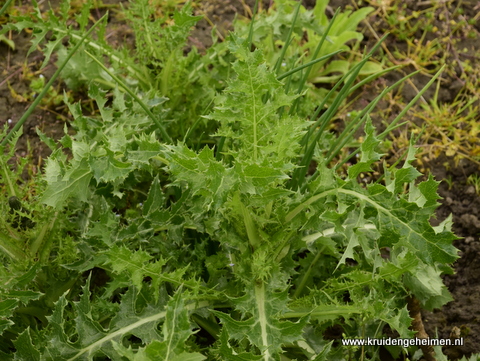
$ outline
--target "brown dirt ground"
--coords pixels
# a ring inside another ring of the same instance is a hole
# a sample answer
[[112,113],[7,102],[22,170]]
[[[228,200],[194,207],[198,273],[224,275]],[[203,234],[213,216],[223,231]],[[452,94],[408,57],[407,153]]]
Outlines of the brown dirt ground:
[[[453,230],[460,238],[454,245],[460,249],[460,259],[454,264],[455,275],[445,276],[445,282],[453,296],[454,300],[439,310],[432,312],[423,312],[423,318],[428,333],[432,337],[437,333],[440,338],[448,338],[454,327],[459,328],[465,337],[465,346],[459,347],[443,348],[450,360],[457,360],[463,356],[480,352],[480,225],[480,198],[473,187],[467,184],[468,175],[480,173],[478,164],[464,159],[457,165],[449,158],[444,157],[434,160],[426,165],[438,180],[453,179],[451,188],[445,181],[440,184],[439,192],[443,199],[437,213],[437,223],[452,213],[454,223]],[[16,45],[15,52],[0,42],[0,128],[8,121],[12,126],[22,115],[28,107],[30,103],[13,96],[14,92],[21,95],[29,92],[29,80],[25,78],[24,67],[37,72],[43,59],[41,52],[35,51],[26,60],[26,52],[29,47],[29,34],[10,34]],[[63,128],[69,117],[64,108],[49,105],[40,109],[36,109],[24,125],[24,134],[17,146],[16,153],[18,157],[24,157],[32,151],[36,169],[41,168],[42,160],[49,155],[49,149],[37,139],[35,128],[38,127],[49,136],[58,139],[63,135]],[[225,1],[210,0],[202,2],[198,12],[206,14],[209,20],[217,25],[220,33],[225,34],[235,16],[248,16],[248,10],[242,1],[229,0]],[[190,39],[197,46],[209,47],[211,27],[207,20],[201,20]],[[446,79],[445,86],[441,89],[440,102],[451,102],[462,86],[456,76]],[[392,74],[378,81],[365,90],[361,102],[370,101],[369,94],[373,93],[378,94],[377,89],[399,79],[399,74]],[[477,54],[480,50],[480,42],[478,38],[474,41],[463,39],[457,43],[458,47],[469,47],[471,54]],[[475,2],[464,1],[465,14],[472,17],[478,13]],[[406,45],[391,36],[385,44],[391,51]],[[407,101],[413,98],[416,93],[412,87],[405,86],[401,91],[403,98]],[[352,5],[350,0],[333,0],[329,3],[332,9],[341,5]],[[425,84],[428,78],[417,75],[414,79],[415,85],[420,88]],[[47,78],[52,75],[55,68],[52,61],[42,72]],[[368,29],[364,29],[366,46],[371,45],[374,38]],[[417,10],[419,5],[413,1],[406,1],[409,11]],[[428,101],[434,94],[432,89],[423,97]],[[123,1],[113,0],[104,0],[104,3],[117,3]],[[316,1],[303,1],[308,6],[312,6]],[[60,92],[64,85],[60,83],[56,85]],[[458,1],[451,1],[448,6],[455,6]],[[251,8],[254,1],[245,1]],[[263,5],[268,7],[269,1],[264,1]],[[102,14],[91,14],[97,18]],[[377,19],[369,19],[373,24]],[[457,67],[458,74],[462,71]],[[477,23],[476,30],[480,31]],[[376,88],[375,92],[369,91]]]

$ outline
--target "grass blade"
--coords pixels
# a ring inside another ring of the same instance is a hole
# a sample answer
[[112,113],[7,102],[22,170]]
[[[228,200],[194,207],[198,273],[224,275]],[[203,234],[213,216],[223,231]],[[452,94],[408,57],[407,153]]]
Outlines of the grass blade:
[[249,30],[248,39],[249,49],[251,49],[252,45],[253,32],[253,28],[258,7],[258,0],[256,0],[255,3],[251,21],[249,26]]
[[286,41],[283,47],[282,48],[280,55],[275,66],[275,72],[278,73],[280,69],[280,67],[282,63],[287,49],[290,44],[293,31],[296,21],[297,20],[300,7],[302,5],[299,1],[297,6],[296,6],[293,18],[292,24],[289,30]]
[[405,114],[420,98],[424,93],[436,80],[441,74],[447,65],[445,63],[440,69],[433,77],[422,89],[407,105],[398,115],[387,128],[384,132],[379,135],[379,139],[383,139],[392,129],[390,129],[396,125],[396,124]]
[[327,125],[337,111],[340,106],[350,93],[354,82],[364,65],[378,48],[387,36],[386,34],[360,62],[356,65],[338,81],[319,106],[311,118],[313,120],[316,118],[327,102],[329,98],[333,95],[337,88],[344,82],[345,83],[329,107],[311,127],[302,141],[305,148],[305,153],[298,167],[292,177],[290,184],[290,189],[296,189],[304,183],[307,170],[310,163],[313,157],[314,151],[321,136]]
[[12,1],[13,0],[7,0],[6,2],[0,10],[0,16],[4,15],[3,14],[7,9]]
[[[341,52],[343,52],[343,50],[338,50],[323,56],[317,59],[311,61],[305,64],[299,66],[286,72],[276,78],[279,80],[279,81],[305,68],[310,67],[315,64],[322,61],[327,59]],[[305,73],[308,74],[308,73],[309,72]]]

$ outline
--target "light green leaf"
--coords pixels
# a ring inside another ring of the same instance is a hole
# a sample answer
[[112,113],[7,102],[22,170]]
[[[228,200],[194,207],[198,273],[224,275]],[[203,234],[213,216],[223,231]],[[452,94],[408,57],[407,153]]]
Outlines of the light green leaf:
[[[277,112],[279,108],[289,106],[296,97],[285,94],[282,83],[277,80],[275,74],[267,68],[261,51],[257,49],[252,54],[240,39],[233,37],[231,44],[231,49],[235,54],[238,60],[232,66],[238,78],[232,80],[222,96],[218,97],[214,113],[207,117],[220,121],[221,125],[217,135],[232,139],[232,149],[228,151],[237,155],[236,159],[247,159],[258,164],[262,164],[264,160],[274,160],[274,164],[284,165],[296,156],[299,148],[298,141],[306,124],[295,117],[279,116]],[[282,126],[287,126],[288,134],[282,132]]]
[[264,361],[276,360],[282,351],[282,345],[286,343],[291,343],[296,341],[302,339],[302,331],[308,321],[307,317],[300,318],[297,322],[285,321],[280,321],[278,317],[287,310],[286,304],[287,298],[286,292],[274,292],[270,288],[260,281],[254,285],[253,289],[240,299],[236,300],[238,308],[251,315],[248,319],[239,321],[224,313],[214,311],[215,315],[220,318],[230,337],[239,340],[246,338],[254,345],[259,348]]
[[63,179],[55,181],[49,183],[42,197],[41,201],[50,206],[57,208],[64,205],[66,201],[69,197],[74,197],[82,201],[87,201],[89,192],[89,184],[92,177],[92,172],[85,159],[77,164],[75,168],[68,170]]
[[262,355],[254,355],[248,352],[236,352],[229,343],[230,338],[228,332],[225,327],[224,329],[223,327],[220,338],[220,343],[219,352],[221,357],[226,361],[257,361],[262,359]]
[[143,215],[147,215],[156,211],[161,211],[164,207],[165,196],[162,191],[159,180],[157,175],[153,181],[150,187],[147,199],[144,203],[143,208]]
[[407,286],[419,300],[424,308],[431,311],[436,308],[439,308],[445,304],[453,300],[452,296],[444,284],[442,278],[440,277],[441,273],[436,267],[427,265],[419,265],[415,270],[404,275],[404,281]]
[[90,165],[94,178],[99,182],[111,182],[120,181],[124,180],[133,169],[133,168],[129,162],[123,162],[119,160],[115,157],[115,154],[108,149],[105,149],[107,154],[104,156],[98,156],[90,158]]

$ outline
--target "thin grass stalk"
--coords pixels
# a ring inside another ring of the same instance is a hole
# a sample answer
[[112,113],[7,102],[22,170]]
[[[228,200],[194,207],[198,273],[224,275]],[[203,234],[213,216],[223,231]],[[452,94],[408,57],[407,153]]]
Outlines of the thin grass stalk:
[[379,139],[384,139],[385,137],[391,130],[390,128],[394,126],[405,114],[418,100],[424,93],[435,81],[440,75],[446,67],[445,63],[433,77],[422,89],[407,105],[392,122],[387,129],[378,136]]
[[[150,84],[151,82],[148,80],[146,75],[138,71],[121,58],[102,46],[96,43],[90,39],[85,40],[85,45],[90,47],[105,54],[111,59],[116,62],[123,65],[128,71],[134,77],[141,83],[146,87],[151,87]],[[79,35],[73,33],[69,33],[62,29],[58,28],[53,28],[52,31],[65,34],[65,36],[69,36],[73,39],[82,39]]]
[[[328,36],[328,34],[336,19],[336,18],[340,11],[340,7],[339,9],[338,7],[323,34],[321,38],[319,43],[316,48],[313,55],[313,59],[316,59],[324,43]],[[310,68],[305,74],[301,82],[300,83],[297,93],[301,93],[302,90],[310,74],[311,68]]]
[[[341,162],[336,164],[335,169],[336,170],[340,168],[341,166],[347,162],[353,157],[360,152],[360,147],[358,147],[358,148],[351,152],[347,157],[343,158]],[[402,122],[404,123],[397,124],[392,130],[392,131],[408,123],[409,122]],[[317,171],[312,175],[312,179],[310,180],[314,180],[315,179],[317,175]]]
[[283,47],[279,57],[277,60],[275,67],[275,73],[277,73],[278,74],[285,55],[287,49],[291,42],[291,38],[293,33],[293,31],[298,15],[301,4],[302,5],[299,1],[297,6],[296,6],[293,19],[292,24],[289,30],[286,41]]
[[[373,74],[369,76],[352,87],[350,93],[352,93],[359,88],[377,78],[381,76],[399,68],[403,67],[403,65],[396,65],[383,70],[377,73]],[[416,73],[419,71],[415,72]]]
[[[308,146],[312,143],[308,141],[313,135],[314,129],[320,126],[320,131],[316,134],[321,134],[326,126],[329,119],[324,117],[320,117],[309,129],[300,143],[304,149],[304,155],[300,163],[300,167],[295,170],[289,185],[289,188],[293,189],[297,188],[299,184],[299,180],[306,175],[306,169],[303,173],[301,167],[305,158],[310,159],[313,157],[314,148]],[[335,92],[340,85],[343,78],[334,85],[334,86],[327,94],[317,108],[314,113],[311,117],[312,120],[316,119],[321,111],[329,99]]]
[[114,79],[117,84],[125,90],[130,96],[136,100],[138,104],[142,107],[149,117],[156,125],[162,136],[165,141],[172,143],[173,141],[159,121],[142,100],[128,87],[116,76],[98,60],[95,56],[88,52],[89,51],[84,50],[87,55],[93,60],[110,76]]
[[260,0],[256,0],[255,3],[251,21],[249,25],[249,29],[248,40],[247,40],[249,45],[248,49],[251,50],[252,46],[253,34],[253,29],[255,18],[258,8],[258,1]]
[[[314,139],[309,144],[305,143],[306,150],[299,167],[295,171],[290,184],[291,189],[296,189],[304,182],[307,170],[307,167],[310,163],[313,156],[316,145],[327,125],[337,111],[340,105],[348,96],[353,83],[358,75],[363,66],[378,48],[387,35],[385,35],[372,49],[363,59],[338,81],[334,88],[334,89],[345,80],[346,81],[342,88],[335,98],[331,105],[324,114],[322,114],[306,135],[307,140],[311,137],[314,129],[321,124],[320,129],[317,130]],[[333,94],[330,90],[326,98],[330,97]],[[322,107],[326,103],[326,99],[323,100]]]
[[[313,54],[313,58],[315,62],[320,61],[317,57],[324,43],[327,38],[331,28],[333,25],[337,16],[340,11],[340,8],[337,8],[336,12],[330,21],[321,38]],[[311,67],[309,67],[307,71],[302,78],[300,82],[299,87],[296,93],[300,95],[306,83],[311,71]],[[292,105],[290,112],[291,116],[294,113],[300,102],[300,98],[297,98]],[[309,66],[314,64],[312,61],[304,65]],[[331,54],[334,55],[342,50],[335,52]],[[319,58],[322,59],[323,57]]]
[[[404,77],[392,85],[382,91],[379,96],[376,97],[355,119],[367,115],[374,106],[388,93],[404,82],[411,77],[412,77],[420,71],[416,71]],[[335,169],[337,169],[347,162],[361,150],[358,148],[349,155],[338,164],[336,165]],[[327,159],[327,163],[331,162],[331,161],[341,150],[348,140],[348,138],[341,146],[337,147],[336,151],[330,154],[329,158]],[[318,171],[317,169],[310,178],[309,182],[314,181],[318,176]],[[403,124],[396,125],[389,130],[392,131],[398,127],[402,126]],[[301,191],[304,191],[307,185],[307,182],[301,187]],[[355,123],[354,119],[351,123]],[[338,145],[338,139],[337,142]]]
[[322,246],[317,252],[317,253],[314,259],[309,265],[307,269],[302,276],[302,278],[293,296],[294,299],[298,298],[302,293],[313,269],[313,268],[319,260],[322,255],[324,256],[323,252],[326,247],[327,246]]
[[223,136],[222,136],[219,141],[218,143],[216,152],[215,157],[216,160],[219,161],[221,160],[223,148],[226,140],[227,139]]
[[[444,65],[435,75],[425,86],[417,95],[397,117],[392,122],[385,131],[380,134],[377,138],[383,140],[390,132],[399,127],[407,123],[396,124],[401,118],[413,105],[431,85],[439,76],[443,70]],[[378,103],[379,100],[387,93],[405,81],[419,72],[420,71],[415,72],[410,74],[401,79],[391,86],[387,88],[370,104],[368,108],[370,108]],[[353,152],[340,163],[336,166],[336,170],[359,152],[361,148],[359,148]],[[331,161],[339,152],[346,143],[344,141],[342,145],[338,147],[336,152],[331,154],[327,161],[327,163]],[[310,179],[310,181],[314,180],[319,175],[317,170]],[[407,153],[405,153],[394,163],[395,167]],[[420,136],[423,132],[423,129],[420,135],[414,140],[415,144],[420,138]],[[383,174],[379,179],[383,179]]]
[[4,15],[3,14],[7,9],[12,1],[13,0],[7,0],[6,2],[0,10],[0,16]]
[[294,68],[284,73],[277,77],[277,80],[281,81],[283,79],[295,73],[311,66],[317,63],[327,59],[341,52],[343,52],[343,50],[338,50],[323,56],[317,59],[311,61],[307,63]]
[[108,17],[108,11],[104,16],[99,19],[85,34],[75,46],[60,66],[56,71],[40,93],[21,118],[9,132],[5,137],[0,144],[2,147],[6,145],[8,141],[22,126],[27,119],[31,114],[42,99],[47,93],[54,82],[58,77],[71,58],[74,54],[80,47],[83,43],[86,38],[88,38],[97,25],[106,18]]
[[[200,122],[202,118],[202,116],[199,116],[198,118],[187,131],[185,136],[183,140],[183,142],[186,142],[189,138],[191,134],[196,128]],[[209,108],[210,108],[214,101],[214,99],[213,98],[210,102],[202,112],[204,115]]]
[[323,131],[326,125],[322,118],[330,119],[332,115],[338,108],[337,104],[339,105],[351,92],[347,86],[352,84],[358,74],[363,66],[373,54],[387,36],[386,34],[374,47],[365,57],[361,62],[360,62],[339,80],[325,98],[319,106],[311,118],[312,120],[316,119],[318,115],[325,105],[329,98],[333,95],[336,90],[342,83],[345,79],[349,77],[355,72],[356,76],[352,76],[342,88],[335,100],[332,104],[327,110],[312,126],[307,134],[308,138],[321,123],[322,127],[319,132]]
[[[405,81],[413,76],[418,73],[418,71],[410,74],[404,77],[392,85],[385,89],[361,112],[351,121],[337,139],[336,143],[332,145],[332,146],[327,154],[328,158],[327,163],[328,163],[334,158],[335,158],[348,141],[352,138],[354,132],[358,129],[360,124],[363,124],[366,120],[368,115],[371,111],[384,96],[391,91],[397,87]],[[353,128],[356,128],[352,132],[349,131]],[[349,132],[352,133],[348,137],[347,135]]]

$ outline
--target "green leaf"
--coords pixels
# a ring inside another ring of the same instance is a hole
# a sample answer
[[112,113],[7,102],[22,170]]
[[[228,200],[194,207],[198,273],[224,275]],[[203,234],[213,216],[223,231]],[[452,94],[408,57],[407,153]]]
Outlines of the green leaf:
[[87,197],[89,193],[88,186],[92,177],[92,174],[90,168],[85,161],[78,164],[76,168],[72,169],[65,175],[63,179],[60,179],[54,182],[49,183],[47,188],[43,194],[41,201],[47,205],[57,208],[64,205],[67,199],[72,196],[77,198],[81,201],[87,201]]
[[279,321],[277,317],[287,310],[286,304],[287,298],[286,292],[275,292],[263,283],[259,281],[255,285],[253,290],[249,290],[247,294],[240,299],[236,300],[237,307],[245,313],[251,314],[250,318],[243,320],[236,320],[224,313],[214,311],[215,315],[220,318],[229,335],[234,339],[240,340],[247,338],[251,343],[259,348],[264,361],[276,360],[282,351],[282,345],[286,343],[291,343],[302,339],[302,331],[308,321],[308,317],[302,317],[297,322],[285,321]]
[[231,49],[238,59],[232,66],[238,78],[232,80],[222,96],[218,97],[216,104],[215,111],[207,117],[220,121],[221,127],[217,134],[231,139],[233,145],[229,153],[234,154],[237,160],[245,159],[261,165],[265,159],[276,160],[270,163],[277,164],[282,167],[295,157],[299,148],[298,141],[306,124],[294,117],[279,116],[277,112],[280,108],[289,106],[296,97],[285,94],[282,83],[277,80],[275,74],[267,68],[261,51],[257,50],[251,53],[240,39],[232,38]]
[[188,313],[184,306],[183,293],[178,291],[170,300],[167,305],[165,319],[162,329],[163,333],[163,342],[150,345],[146,348],[146,354],[153,360],[165,360],[180,361],[185,360],[200,361],[205,359],[206,357],[198,353],[189,353],[185,351],[187,350],[186,343],[187,339],[193,334],[188,317]]
[[5,300],[0,301],[0,315],[1,319],[0,326],[0,334],[1,334],[12,325],[15,323],[8,319],[8,318],[12,316],[15,309],[17,308],[18,304],[18,300],[14,299],[7,299]]
[[158,142],[153,133],[149,134],[142,133],[142,134],[133,137],[132,146],[128,148],[126,152],[126,156],[128,159],[134,166],[139,167],[143,165],[149,165],[151,159],[158,156],[163,148],[161,144]]
[[28,290],[12,290],[7,293],[2,294],[2,297],[9,298],[9,302],[13,299],[17,300],[25,304],[32,300],[37,300],[43,295],[42,293]]
[[130,280],[137,290],[141,290],[143,283],[143,279],[146,277],[151,277],[153,286],[158,289],[163,276],[162,273],[162,267],[167,263],[163,260],[159,260],[155,262],[150,262],[152,258],[147,252],[139,250],[140,251],[133,252],[124,247],[114,246],[107,251],[108,260],[106,264],[110,264],[114,272],[119,274],[125,271],[127,272]]
[[379,318],[390,325],[390,327],[398,332],[401,338],[411,338],[415,335],[414,331],[410,330],[411,320],[407,306],[405,306],[393,317],[386,317],[382,315]]
[[15,44],[12,40],[8,39],[5,35],[1,34],[0,37],[0,43],[2,42],[9,46],[12,50],[15,50]]
[[165,146],[166,150],[163,154],[168,161],[168,169],[175,179],[173,183],[179,185],[188,184],[188,189],[192,192],[192,196],[200,196],[201,198],[195,202],[197,205],[196,209],[205,211],[211,208],[215,209],[226,201],[227,194],[235,189],[239,180],[232,169],[226,167],[223,163],[216,160],[212,150],[207,147],[203,148],[201,152],[197,154],[183,145]]
[[219,351],[220,355],[224,360],[229,361],[257,361],[262,359],[262,355],[254,355],[248,352],[236,352],[229,343],[229,339],[228,331],[226,331],[226,328],[223,328],[220,337],[220,344]]
[[106,154],[105,156],[100,156],[92,157],[89,165],[93,174],[94,178],[99,182],[108,182],[123,181],[133,169],[129,162],[123,162],[118,159],[113,152],[105,148]]
[[360,148],[361,152],[361,156],[359,162],[348,168],[348,175],[350,179],[355,179],[360,173],[364,172],[368,172],[372,170],[371,167],[372,164],[380,159],[381,154],[375,152],[380,142],[375,135],[375,129],[372,124],[370,117],[369,116],[365,125],[365,129],[366,137],[362,144]]
[[404,275],[404,281],[406,285],[418,299],[422,303],[422,307],[431,311],[436,308],[440,308],[445,304],[453,300],[452,296],[444,284],[442,278],[440,277],[441,273],[435,266],[419,265],[415,270]]
[[164,195],[161,188],[158,176],[152,181],[150,188],[147,199],[144,203],[143,208],[143,214],[146,215],[150,214],[156,211],[161,211],[164,207],[165,196]]
[[14,360],[29,361],[41,361],[41,356],[40,352],[36,349],[32,343],[32,340],[30,334],[30,328],[28,328],[23,331],[13,343],[14,343],[16,350],[15,356]]
[[69,197],[74,197],[81,201],[87,201],[89,193],[89,184],[92,177],[92,173],[87,161],[90,153],[90,149],[89,145],[83,142],[73,142],[72,147],[73,159],[67,169],[64,169],[62,164],[58,160],[50,158],[46,168],[48,186],[43,195],[41,201],[46,204],[56,208],[63,205]]
[[331,341],[331,342],[324,346],[324,347],[320,353],[316,355],[316,357],[311,361],[326,361],[330,360],[328,358],[332,345],[334,341]]
[[[79,301],[73,303],[73,309],[75,314],[73,331],[66,323],[68,316],[66,308],[68,303],[64,296],[60,297],[51,316],[48,316],[49,322],[45,335],[46,341],[45,355],[55,360],[90,360],[97,355],[107,356],[113,359],[117,359],[117,352],[112,341],[118,344],[128,336],[132,335],[138,338],[145,344],[149,344],[156,340],[160,342],[171,337],[167,350],[177,350],[172,343],[176,336],[172,334],[162,336],[158,330],[158,324],[165,319],[168,312],[172,322],[177,323],[176,317],[183,317],[188,310],[180,308],[174,310],[173,305],[178,305],[180,295],[171,302],[165,311],[165,303],[157,302],[153,303],[149,302],[150,296],[140,302],[145,305],[139,309],[137,294],[133,289],[129,289],[122,297],[118,312],[110,321],[108,328],[104,328],[92,317],[92,311],[95,306],[94,300],[90,301],[91,295],[89,289],[91,281],[87,280]],[[186,332],[183,328],[177,328],[183,340]],[[73,334],[76,334],[76,342],[69,341]],[[205,303],[198,303],[197,307],[206,307]],[[174,312],[183,312],[182,316]]]

